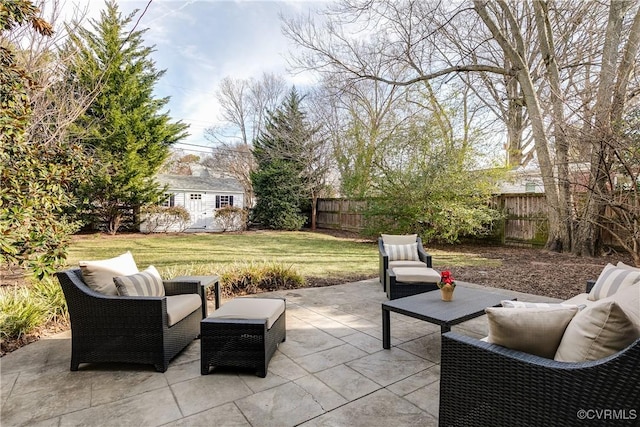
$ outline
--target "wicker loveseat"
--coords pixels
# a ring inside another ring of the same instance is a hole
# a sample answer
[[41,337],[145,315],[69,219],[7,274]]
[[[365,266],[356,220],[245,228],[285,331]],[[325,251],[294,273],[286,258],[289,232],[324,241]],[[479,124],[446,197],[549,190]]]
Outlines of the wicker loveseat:
[[[623,426],[640,425],[640,341],[637,330],[626,335],[633,341],[625,348],[611,355],[595,360],[575,362],[566,362],[538,356],[451,332],[442,335],[439,425],[444,426],[478,426],[482,425],[501,426],[604,426],[608,425]],[[633,290],[627,289],[624,297],[629,311],[640,310],[638,299],[640,292],[640,283],[636,283]],[[565,302],[571,304],[587,302],[587,294],[581,294]],[[638,311],[629,317],[633,322],[632,328],[638,328]],[[587,293],[591,291],[592,281],[587,286]]]
[[[79,268],[55,273],[63,289],[70,317],[72,340],[71,371],[77,371],[80,363],[117,362],[151,364],[160,372],[166,371],[170,360],[182,350],[198,336],[202,312],[200,303],[191,311],[192,300],[185,313],[183,298],[171,301],[171,297],[188,294],[197,294],[200,301],[198,282],[164,282],[165,296],[128,296],[106,295],[95,291],[88,287]],[[168,305],[176,307],[174,320],[168,313]]]

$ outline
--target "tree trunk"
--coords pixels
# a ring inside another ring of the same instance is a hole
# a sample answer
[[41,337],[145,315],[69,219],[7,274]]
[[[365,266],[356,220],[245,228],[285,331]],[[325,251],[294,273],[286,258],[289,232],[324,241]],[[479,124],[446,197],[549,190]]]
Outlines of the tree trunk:
[[[548,237],[545,247],[550,250],[560,251],[568,249],[570,238],[567,228],[563,224],[560,213],[560,208],[557,184],[554,174],[554,170],[549,151],[549,146],[539,100],[532,80],[527,61],[521,34],[516,19],[511,15],[507,16],[511,30],[510,37],[516,40],[515,47],[488,14],[486,2],[479,0],[474,0],[474,7],[479,16],[491,32],[493,36],[513,65],[524,96],[525,104],[528,110],[531,123],[535,149],[545,190],[545,195],[548,207],[548,222],[549,226]],[[506,5],[500,4],[505,15],[509,15],[509,10]]]
[[314,195],[312,197],[311,218],[311,230],[314,231],[316,230],[317,222],[317,209],[318,197]]
[[538,36],[540,43],[540,49],[545,65],[546,76],[549,83],[553,117],[552,125],[555,142],[555,146],[558,189],[558,227],[560,231],[558,238],[553,241],[549,240],[546,245],[548,249],[559,251],[570,251],[572,229],[571,220],[569,174],[568,164],[569,160],[569,152],[568,143],[564,127],[566,121],[564,114],[564,101],[561,97],[562,91],[559,74],[559,69],[556,57],[547,2],[535,1],[533,5]]
[[594,137],[592,142],[591,170],[588,197],[573,244],[572,251],[575,255],[596,256],[601,249],[601,231],[598,225],[604,213],[606,201],[612,189],[608,185],[609,177],[612,163],[610,142],[617,138],[613,131],[612,124],[613,99],[616,95],[616,90],[622,90],[620,83],[616,85],[616,71],[621,40],[622,25],[625,13],[634,2],[628,1],[611,1],[610,6],[602,57],[602,66],[596,100],[595,111]]

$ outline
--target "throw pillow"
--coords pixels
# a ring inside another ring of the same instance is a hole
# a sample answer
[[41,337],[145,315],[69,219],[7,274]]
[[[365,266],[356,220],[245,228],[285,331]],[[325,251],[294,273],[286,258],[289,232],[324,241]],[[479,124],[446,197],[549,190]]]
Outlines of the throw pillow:
[[399,245],[409,244],[417,242],[417,234],[403,235],[397,235],[381,234],[382,240],[384,244]]
[[640,268],[628,265],[620,261],[616,264],[616,267],[620,268],[624,268],[640,272]]
[[552,303],[530,302],[526,302],[514,300],[502,300],[501,303],[502,307],[511,308],[542,308],[575,307],[581,310],[587,306],[584,304],[578,305],[574,304],[558,303]]
[[398,261],[402,260],[415,261],[420,261],[417,246],[417,242],[411,244],[399,245],[384,244],[384,248],[389,258],[389,261]]
[[630,286],[601,301],[607,301],[612,300],[616,302],[622,309],[638,331],[640,331],[640,286]]
[[579,309],[575,307],[537,308],[515,308],[491,307],[486,309],[489,323],[489,333],[487,341],[512,349],[517,350],[547,358],[553,358],[563,336],[566,327]]
[[589,300],[594,301],[605,298],[614,294],[619,290],[632,285],[640,281],[640,271],[635,271],[631,269],[616,267],[609,263],[604,268],[599,276],[588,297]]
[[124,296],[165,296],[165,291],[163,282],[159,273],[155,267],[151,265],[145,270],[136,274],[128,276],[120,276],[113,279],[119,295]]
[[118,295],[116,287],[113,280],[115,276],[130,275],[138,273],[138,268],[130,252],[129,251],[119,256],[105,260],[85,261],[79,262],[84,282],[93,290],[107,295]]
[[556,352],[554,359],[559,361],[570,362],[578,362],[601,359],[620,351],[636,340],[640,336],[640,332],[636,329],[631,321],[619,305],[613,300],[607,300],[599,301],[577,314],[568,325]]

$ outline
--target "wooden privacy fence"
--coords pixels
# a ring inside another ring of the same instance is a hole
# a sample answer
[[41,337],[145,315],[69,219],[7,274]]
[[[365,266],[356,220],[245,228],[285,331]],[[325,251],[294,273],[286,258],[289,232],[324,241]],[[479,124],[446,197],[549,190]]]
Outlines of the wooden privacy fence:
[[[520,244],[541,246],[546,243],[548,233],[547,204],[544,194],[538,193],[527,193],[525,194],[504,194],[493,197],[491,205],[505,214],[505,219],[494,225],[494,231],[492,239],[504,244]],[[364,229],[364,220],[362,210],[366,207],[367,201],[335,198],[318,200],[317,219],[317,227],[322,228],[359,232]],[[619,245],[612,235],[605,230],[602,234],[603,244],[615,247]],[[616,229],[617,233],[622,230]]]
[[366,207],[366,200],[357,200],[334,198],[328,198],[326,199],[318,199],[316,225],[320,228],[342,230],[356,232],[360,232],[364,227],[363,215],[361,213],[362,209]]
[[[495,226],[495,239],[505,242],[514,243],[545,244],[547,234],[547,207],[544,195],[538,194],[508,194],[494,197],[491,203],[495,208],[503,210],[507,215],[506,219]],[[322,228],[344,230],[358,232],[364,228],[364,223],[362,211],[366,206],[366,200],[356,200],[332,198],[330,199],[319,199],[317,209],[317,227]]]
[[547,204],[544,194],[534,193],[528,193],[524,194],[505,194],[494,196],[491,205],[505,214],[505,219],[495,227],[495,237],[503,243],[518,243],[536,245],[545,245],[548,234]]

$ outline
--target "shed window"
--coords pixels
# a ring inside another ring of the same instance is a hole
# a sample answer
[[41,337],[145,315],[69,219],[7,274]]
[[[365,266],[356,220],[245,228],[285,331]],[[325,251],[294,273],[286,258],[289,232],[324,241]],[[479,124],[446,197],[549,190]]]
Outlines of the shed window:
[[233,206],[233,196],[231,195],[216,195],[216,209],[222,208],[228,206]]
[[191,193],[190,196],[190,200],[201,200],[202,198],[202,194],[198,193]]
[[526,194],[527,193],[534,193],[536,189],[536,184],[533,182],[526,182],[525,187]]
[[165,193],[163,203],[162,201],[161,206],[168,207],[174,207],[175,205],[175,194],[171,193]]

